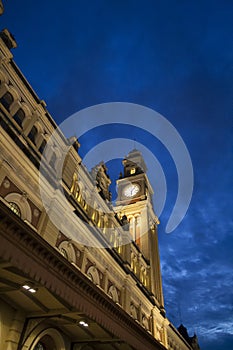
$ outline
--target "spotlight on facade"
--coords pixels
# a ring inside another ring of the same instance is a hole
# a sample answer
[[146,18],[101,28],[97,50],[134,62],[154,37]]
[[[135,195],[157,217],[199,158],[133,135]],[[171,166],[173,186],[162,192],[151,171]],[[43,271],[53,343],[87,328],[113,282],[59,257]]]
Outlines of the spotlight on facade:
[[84,327],[88,327],[89,326],[88,323],[82,320],[78,322],[80,323],[79,324]]
[[29,290],[31,288],[26,284],[22,286],[24,289]]
[[32,293],[36,293],[37,289],[36,289],[29,284],[27,283],[23,285],[22,284],[22,288],[23,288],[29,292]]

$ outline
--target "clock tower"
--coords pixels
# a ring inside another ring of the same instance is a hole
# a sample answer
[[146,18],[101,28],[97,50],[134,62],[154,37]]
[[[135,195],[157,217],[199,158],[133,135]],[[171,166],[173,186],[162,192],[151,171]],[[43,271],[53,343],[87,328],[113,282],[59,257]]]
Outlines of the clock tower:
[[117,193],[118,193],[115,210],[121,219],[127,217],[129,224],[129,232],[132,238],[132,241],[136,246],[139,251],[149,264],[150,268],[150,291],[155,298],[162,310],[164,306],[161,277],[159,251],[158,247],[157,226],[159,222],[158,218],[154,212],[152,199],[153,191],[148,178],[146,174],[147,168],[141,153],[134,148],[126,157],[123,161],[124,170],[117,181]]

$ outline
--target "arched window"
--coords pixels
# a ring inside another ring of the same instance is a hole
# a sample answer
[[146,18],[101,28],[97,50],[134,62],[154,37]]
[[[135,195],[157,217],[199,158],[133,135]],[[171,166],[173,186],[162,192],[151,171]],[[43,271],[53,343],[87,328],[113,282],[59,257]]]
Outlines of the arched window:
[[19,207],[16,203],[12,202],[9,202],[10,209],[18,216],[21,217],[21,211]]
[[68,260],[73,263],[76,263],[76,253],[72,243],[69,241],[63,241],[59,244],[58,248],[63,256]]
[[119,296],[116,288],[113,284],[112,287],[111,285],[108,291],[108,295],[114,300],[112,301],[119,303]]
[[34,349],[35,350],[46,350],[45,346],[40,342],[38,342]]
[[140,239],[141,237],[140,227],[141,228],[140,218],[141,217],[137,216],[135,218],[135,240],[136,244],[140,247],[141,239]]
[[54,339],[49,335],[44,335],[35,346],[33,349],[34,350],[57,350],[57,345],[56,347],[55,339]]
[[46,140],[42,140],[44,141],[42,142],[40,147],[39,148],[39,152],[42,154],[46,146]]
[[131,304],[130,307],[130,314],[133,318],[137,320],[138,318],[138,311],[136,307],[134,306],[136,305]]
[[28,137],[35,145],[35,142],[38,130],[37,129],[34,125],[28,135]]
[[65,346],[65,342],[63,338],[63,334],[57,329],[49,327],[43,327],[46,325],[41,323],[41,325],[39,324],[33,328],[26,339],[25,338],[24,347],[25,349],[36,350],[64,350],[68,348]]
[[5,108],[9,111],[10,107],[13,102],[13,96],[8,92],[7,92],[1,97],[0,101]]
[[67,251],[63,248],[60,249],[62,255],[68,260],[68,255]]
[[13,118],[17,123],[18,125],[22,127],[23,120],[25,119],[25,115],[24,111],[20,108],[13,117]]
[[144,327],[148,330],[149,330],[149,322],[146,316],[144,315],[142,318],[142,323]]
[[88,270],[87,272],[87,276],[92,280],[92,282],[98,285],[100,285],[100,282],[99,273],[95,266],[91,266]]

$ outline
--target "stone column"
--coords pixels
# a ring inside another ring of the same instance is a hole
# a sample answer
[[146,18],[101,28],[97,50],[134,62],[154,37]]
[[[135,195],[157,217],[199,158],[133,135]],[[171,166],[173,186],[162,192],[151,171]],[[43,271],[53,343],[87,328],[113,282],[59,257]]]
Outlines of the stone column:
[[24,324],[24,320],[25,318],[22,312],[22,311],[17,310],[19,311],[16,311],[12,321],[11,327],[10,327],[8,336],[6,340],[6,350],[17,350],[18,344],[22,330]]

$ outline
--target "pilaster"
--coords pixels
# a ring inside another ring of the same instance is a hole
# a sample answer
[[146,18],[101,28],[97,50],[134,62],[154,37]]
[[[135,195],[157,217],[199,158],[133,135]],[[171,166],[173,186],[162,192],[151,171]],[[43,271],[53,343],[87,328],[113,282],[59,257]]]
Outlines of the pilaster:
[[17,310],[14,315],[11,326],[9,331],[8,336],[6,340],[6,350],[17,350],[18,343],[19,341],[23,326],[24,322],[24,315],[22,311]]

